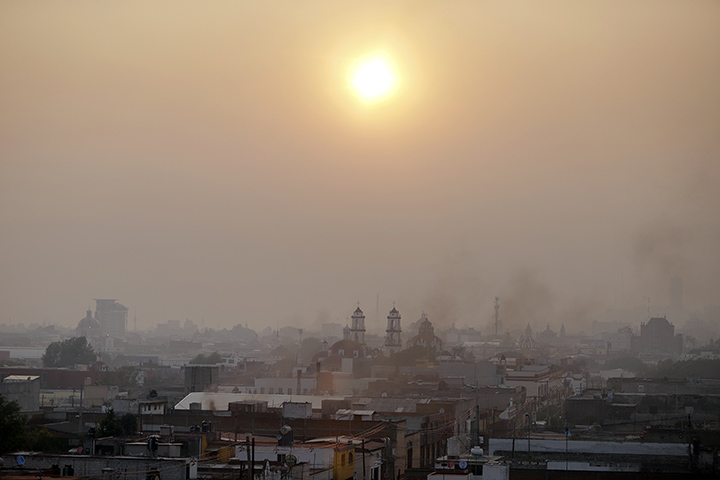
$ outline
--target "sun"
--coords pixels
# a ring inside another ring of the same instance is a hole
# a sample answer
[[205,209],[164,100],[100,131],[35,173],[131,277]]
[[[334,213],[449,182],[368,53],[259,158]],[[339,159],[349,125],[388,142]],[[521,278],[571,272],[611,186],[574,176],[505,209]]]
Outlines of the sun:
[[398,78],[391,61],[386,58],[379,56],[364,59],[357,63],[351,74],[351,84],[352,88],[359,98],[367,102],[375,102],[384,99],[393,94],[397,87],[398,82]]

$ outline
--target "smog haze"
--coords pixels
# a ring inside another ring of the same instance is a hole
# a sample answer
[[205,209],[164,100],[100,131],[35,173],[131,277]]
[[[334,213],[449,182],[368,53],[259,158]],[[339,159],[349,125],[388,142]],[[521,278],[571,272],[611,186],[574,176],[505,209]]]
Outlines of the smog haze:
[[[441,329],[453,323],[485,329],[493,314],[493,298],[499,295],[508,328],[530,323],[579,329],[611,308],[667,306],[669,279],[683,278],[685,307],[692,311],[717,302],[720,279],[720,5],[716,2],[376,2],[4,2],[0,6],[0,303],[3,323],[76,325],[96,298],[116,298],[127,306],[141,329],[176,318],[214,327],[317,326],[322,320],[344,323],[359,301],[373,330],[378,303],[381,320],[394,303],[410,323],[425,311]],[[354,60],[380,51],[393,61],[397,83],[393,94],[375,103],[362,102],[351,90],[348,74]]]

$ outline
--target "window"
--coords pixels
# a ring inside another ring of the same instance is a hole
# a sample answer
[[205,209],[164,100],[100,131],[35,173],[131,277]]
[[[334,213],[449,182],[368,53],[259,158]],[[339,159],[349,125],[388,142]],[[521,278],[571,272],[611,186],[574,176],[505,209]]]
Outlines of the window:
[[292,388],[288,388],[287,394],[290,395],[292,395],[293,391]]
[[283,394],[283,389],[284,388],[280,387],[278,389],[278,394]]
[[354,455],[351,451],[348,455],[348,461],[351,466],[354,462]]
[[473,464],[475,465],[471,465],[470,470],[471,473],[475,476],[482,476],[483,474],[483,465],[481,464]]
[[344,453],[341,456],[341,466],[344,467],[346,462],[346,457]]

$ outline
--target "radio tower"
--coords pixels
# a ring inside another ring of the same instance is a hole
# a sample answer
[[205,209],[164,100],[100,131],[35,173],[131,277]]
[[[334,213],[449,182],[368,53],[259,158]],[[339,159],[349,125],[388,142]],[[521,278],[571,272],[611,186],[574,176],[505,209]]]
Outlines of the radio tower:
[[496,296],[494,299],[495,321],[495,335],[496,339],[498,337],[499,321],[499,310],[500,308],[499,297]]

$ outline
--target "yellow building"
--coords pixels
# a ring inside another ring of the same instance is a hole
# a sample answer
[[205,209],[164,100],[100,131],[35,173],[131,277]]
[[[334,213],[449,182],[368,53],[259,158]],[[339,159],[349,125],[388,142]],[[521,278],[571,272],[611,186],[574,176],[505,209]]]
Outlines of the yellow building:
[[352,480],[353,478],[355,467],[355,449],[353,445],[349,444],[337,444],[334,449],[333,474],[333,480]]

